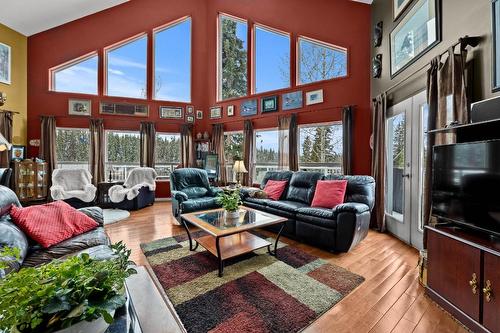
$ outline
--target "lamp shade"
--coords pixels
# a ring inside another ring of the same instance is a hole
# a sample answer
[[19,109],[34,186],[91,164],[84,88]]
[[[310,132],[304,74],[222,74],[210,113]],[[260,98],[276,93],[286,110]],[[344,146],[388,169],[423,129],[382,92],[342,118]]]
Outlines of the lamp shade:
[[239,173],[246,173],[248,172],[244,164],[244,161],[240,160],[238,160],[234,162],[233,171]]
[[0,135],[0,152],[7,150],[10,150],[12,146],[5,137],[1,134]]

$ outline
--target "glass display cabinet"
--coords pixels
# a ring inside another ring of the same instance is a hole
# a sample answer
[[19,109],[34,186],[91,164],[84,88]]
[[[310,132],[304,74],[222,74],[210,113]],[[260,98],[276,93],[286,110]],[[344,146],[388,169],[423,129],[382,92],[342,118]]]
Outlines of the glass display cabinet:
[[19,199],[23,203],[33,201],[39,201],[46,200],[48,193],[48,176],[47,171],[48,167],[46,162],[37,162],[30,159],[20,161],[13,161],[14,177],[14,190]]

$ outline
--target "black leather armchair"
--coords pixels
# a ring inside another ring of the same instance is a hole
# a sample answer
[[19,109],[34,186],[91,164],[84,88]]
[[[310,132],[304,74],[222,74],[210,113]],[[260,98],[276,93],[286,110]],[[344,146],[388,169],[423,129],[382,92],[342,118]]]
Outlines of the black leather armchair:
[[11,176],[12,174],[12,169],[10,168],[0,168],[0,185],[8,187],[10,187]]
[[208,176],[205,170],[193,168],[181,168],[173,171],[170,177],[170,181],[172,200],[172,207],[174,216],[180,221],[180,216],[181,214],[217,208],[220,208],[216,201],[216,197],[221,191],[220,189],[210,186]]

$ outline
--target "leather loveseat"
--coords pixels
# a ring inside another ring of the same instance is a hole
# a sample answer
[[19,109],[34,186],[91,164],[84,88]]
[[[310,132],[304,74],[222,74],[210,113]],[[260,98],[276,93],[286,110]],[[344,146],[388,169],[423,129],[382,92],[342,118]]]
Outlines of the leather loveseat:
[[[268,180],[288,180],[287,186],[279,200],[261,199],[250,197],[250,190],[242,190],[243,205],[288,218],[283,234],[290,237],[336,252],[347,252],[353,248],[366,237],[369,228],[371,213],[374,204],[375,182],[371,176],[349,176],[331,175],[325,176],[321,173],[311,172],[271,171],[266,173],[261,185],[262,190]],[[348,181],[345,199],[344,203],[332,209],[310,207],[315,191],[317,180],[341,180],[342,178]]]
[[99,224],[99,227],[85,233],[64,241],[45,249],[30,239],[13,223],[9,214],[10,208],[12,204],[20,207],[20,203],[14,192],[6,187],[0,185],[0,250],[5,247],[16,248],[20,249],[20,255],[19,259],[12,262],[13,258],[0,257],[0,261],[9,261],[9,268],[5,271],[0,270],[0,278],[11,271],[16,271],[24,267],[37,266],[51,261],[55,259],[73,255],[83,252],[89,253],[91,257],[99,259],[106,259],[113,255],[112,251],[109,247],[110,242],[104,230],[102,209],[98,207],[81,208],[80,211],[92,218]]

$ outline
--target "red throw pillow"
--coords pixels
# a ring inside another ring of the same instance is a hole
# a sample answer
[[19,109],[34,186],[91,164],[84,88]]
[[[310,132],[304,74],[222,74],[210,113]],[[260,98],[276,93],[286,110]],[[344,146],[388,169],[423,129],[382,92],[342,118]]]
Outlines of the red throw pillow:
[[311,205],[312,207],[333,208],[340,204],[344,203],[344,199],[346,191],[347,185],[347,180],[325,180],[317,182],[316,188],[313,200]]
[[72,207],[64,201],[56,201],[51,203],[23,208],[17,207],[13,205],[10,210],[10,215],[17,226],[32,239],[45,248],[49,247],[60,242],[91,230],[97,227],[98,223],[86,215]]
[[267,195],[268,198],[272,200],[279,200],[287,184],[287,181],[268,180],[263,190]]

